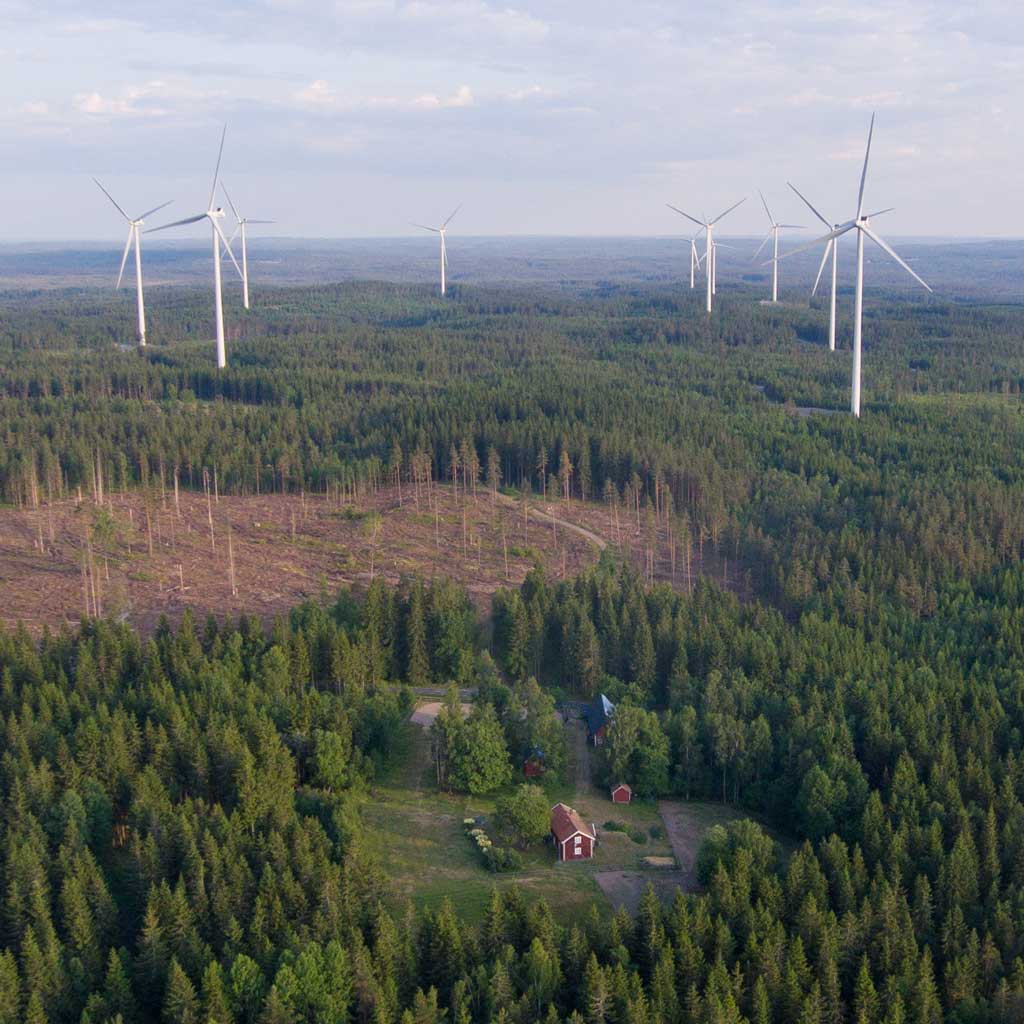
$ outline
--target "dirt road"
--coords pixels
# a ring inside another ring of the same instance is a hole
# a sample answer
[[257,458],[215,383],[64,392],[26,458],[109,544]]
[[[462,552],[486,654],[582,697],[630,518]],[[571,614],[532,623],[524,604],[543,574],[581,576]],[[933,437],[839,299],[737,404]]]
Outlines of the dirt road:
[[570,731],[570,743],[575,770],[575,785],[577,795],[587,796],[592,795],[594,791],[591,779],[590,748],[588,743],[585,723],[580,720],[573,720],[566,726]]
[[[593,544],[600,550],[604,550],[607,546],[607,540],[596,533],[584,527],[560,517],[550,512],[541,510],[531,506],[529,512],[531,519],[555,525],[581,537]],[[507,495],[498,494],[499,501],[507,506],[519,508],[519,501]]]

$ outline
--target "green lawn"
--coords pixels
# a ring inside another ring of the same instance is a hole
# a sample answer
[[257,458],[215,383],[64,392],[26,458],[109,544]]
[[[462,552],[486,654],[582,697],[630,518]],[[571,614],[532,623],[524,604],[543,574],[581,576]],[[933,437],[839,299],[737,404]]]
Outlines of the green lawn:
[[[552,804],[560,800],[573,804],[588,821],[596,822],[601,840],[593,861],[557,864],[553,847],[546,844],[525,852],[523,871],[496,875],[485,868],[477,849],[465,833],[464,818],[492,815],[498,794],[478,797],[438,792],[434,781],[426,731],[409,723],[403,730],[402,748],[390,770],[377,780],[363,809],[367,847],[376,854],[389,880],[395,905],[401,905],[409,897],[419,906],[436,907],[447,896],[462,915],[476,921],[484,914],[492,887],[520,886],[529,899],[545,898],[558,918],[566,922],[583,917],[594,900],[607,910],[607,904],[593,877],[596,871],[612,868],[640,868],[642,856],[652,854],[667,855],[672,852],[666,839],[654,840],[648,835],[651,825],[660,825],[656,804],[613,805],[608,797],[595,793],[577,796],[572,785],[549,785]],[[624,834],[604,831],[603,824],[611,819],[642,828],[647,839],[641,846]]]
[[[529,900],[544,898],[557,918],[567,924],[584,916],[593,902],[605,913],[611,906],[594,877],[597,872],[629,872],[635,887],[644,885],[648,876],[658,880],[658,871],[644,868],[643,857],[674,855],[656,801],[637,801],[629,805],[613,805],[607,792],[586,784],[586,772],[576,773],[577,759],[590,756],[578,742],[571,742],[572,761],[565,780],[548,780],[545,785],[551,804],[562,800],[577,809],[584,820],[596,824],[599,840],[593,860],[558,864],[553,846],[544,844],[524,852],[524,869],[510,874],[490,873],[465,830],[464,818],[491,817],[499,793],[483,797],[438,792],[434,779],[427,731],[408,722],[403,728],[399,750],[390,769],[377,779],[362,809],[367,848],[375,854],[388,878],[392,904],[397,910],[410,898],[418,907],[436,908],[447,896],[464,919],[476,921],[483,917],[493,887],[519,886]],[[711,826],[746,815],[717,803],[676,803],[675,827],[682,829],[694,854],[705,831]],[[604,828],[608,821],[620,822],[645,836],[640,844],[628,834]],[[680,863],[683,878],[692,870],[692,863]],[[660,837],[651,836],[652,826]]]

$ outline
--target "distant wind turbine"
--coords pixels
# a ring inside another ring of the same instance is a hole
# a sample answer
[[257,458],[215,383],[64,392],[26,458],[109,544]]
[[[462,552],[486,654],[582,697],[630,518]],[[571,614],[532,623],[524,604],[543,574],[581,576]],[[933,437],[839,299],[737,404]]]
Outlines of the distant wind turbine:
[[260,220],[241,217],[234,205],[224,183],[221,181],[221,188],[236,220],[236,228],[229,241],[233,241],[235,237],[240,237],[241,243],[241,249],[243,293],[243,300],[244,308],[248,310],[250,308],[248,272],[247,267],[247,248],[246,227],[250,224],[274,224],[273,220]]
[[448,262],[446,248],[446,230],[448,225],[461,209],[460,203],[439,227],[433,227],[417,223],[413,226],[436,233],[440,236],[440,249],[441,279],[440,292],[442,296],[446,294],[446,275]]
[[116,286],[119,290],[123,277],[129,252],[134,246],[137,301],[138,335],[138,343],[140,347],[146,346],[146,328],[141,260],[140,227],[145,223],[145,218],[169,205],[173,201],[168,201],[148,211],[133,219],[129,217],[112,196],[97,179],[92,179],[127,222],[128,226],[128,233]]
[[[700,231],[689,238],[690,256],[690,286],[691,290],[695,288],[695,276],[696,272],[700,267],[702,261],[697,248],[697,241]],[[665,204],[676,212],[680,212],[669,204]]]
[[759,192],[760,197],[770,223],[770,229],[764,240],[758,248],[754,255],[753,260],[757,259],[764,246],[771,242],[773,246],[772,271],[772,303],[778,303],[778,279],[779,237],[782,229],[791,229],[802,230],[802,225],[785,224],[776,222],[769,208],[763,193]]
[[716,217],[709,221],[699,219],[692,216],[671,204],[665,204],[671,209],[704,229],[705,233],[705,254],[706,264],[705,269],[707,281],[706,288],[706,309],[709,314],[712,310],[712,297],[716,290],[716,271],[715,244],[713,240],[713,230],[716,224],[745,201],[745,197]]
[[[812,290],[813,297],[816,293],[824,267],[830,253],[832,257],[829,334],[829,351],[835,351],[836,333],[837,258],[838,250],[838,243],[836,239],[830,239],[827,243],[824,250],[821,263]],[[839,227],[838,223],[828,221],[792,183],[788,183],[790,187],[816,217],[831,231]]]
[[928,291],[932,291],[931,287],[879,236],[870,229],[870,218],[889,211],[885,210],[872,214],[864,214],[863,209],[864,192],[875,118],[872,114],[860,183],[856,216],[851,220],[838,225],[828,234],[783,255],[787,257],[825,242],[834,244],[842,235],[852,230],[857,230],[857,263],[855,301],[853,362],[851,388],[851,412],[856,417],[860,417],[861,393],[864,245],[864,237],[867,236],[909,273],[912,277]]
[[219,223],[225,216],[223,208],[214,206],[217,185],[219,180],[219,172],[226,134],[226,124],[222,134],[209,200],[206,211],[197,215],[151,229],[145,233],[160,231],[179,226],[187,225],[208,219],[211,225],[213,248],[216,333],[216,356],[218,369],[226,368],[226,351],[224,329],[221,263],[221,245],[223,245],[240,276],[242,272],[224,235]]
[[699,232],[689,238],[690,247],[690,287],[692,291],[695,287],[695,273],[700,267],[702,261],[698,251],[696,241],[699,236]]

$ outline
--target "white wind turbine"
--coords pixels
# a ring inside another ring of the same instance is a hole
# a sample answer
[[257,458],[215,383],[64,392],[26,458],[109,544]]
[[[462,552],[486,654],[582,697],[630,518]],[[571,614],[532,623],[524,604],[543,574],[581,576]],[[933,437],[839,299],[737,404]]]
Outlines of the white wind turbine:
[[864,162],[860,182],[856,215],[852,220],[835,226],[834,230],[810,243],[784,255],[789,256],[808,249],[823,242],[835,244],[842,235],[852,230],[857,230],[857,261],[854,324],[853,362],[851,388],[851,411],[856,418],[860,416],[862,349],[864,237],[867,236],[909,273],[912,277],[928,291],[933,291],[928,284],[908,266],[883,239],[870,229],[870,219],[887,211],[871,214],[863,214],[864,191],[873,133],[874,117],[872,113]]
[[[825,264],[830,254],[832,255],[829,335],[829,351],[835,351],[836,329],[837,262],[838,244],[837,239],[830,239],[826,245],[812,291],[813,297],[816,293]],[[826,219],[792,183],[788,183],[790,187],[809,209],[825,226],[830,232],[840,226]]]
[[698,252],[696,241],[699,236],[699,232],[690,238],[690,287],[692,291],[695,287],[695,272],[700,269],[702,260]]
[[715,252],[716,244],[713,240],[713,230],[716,224],[745,201],[745,197],[716,217],[709,221],[697,219],[671,204],[665,204],[671,209],[704,229],[706,246],[704,256],[706,260],[706,309],[709,314],[712,310],[712,297],[716,291],[716,263]]
[[433,227],[414,222],[414,226],[439,234],[440,240],[440,257],[441,281],[440,290],[442,297],[446,292],[447,253],[446,248],[446,230],[448,225],[460,210],[462,204],[459,205],[439,227]]
[[[830,316],[829,329],[829,351],[835,351],[836,329],[837,262],[838,248],[838,243],[836,239],[830,239],[826,244],[812,290],[812,297],[816,294],[825,266],[830,254],[832,258],[831,269]],[[788,183],[793,192],[801,199],[812,213],[831,231],[839,227],[838,223],[828,221],[792,183]],[[888,212],[892,212],[890,208],[871,215],[876,217]]]
[[248,274],[247,265],[247,248],[246,227],[250,224],[274,224],[273,220],[260,220],[240,217],[223,182],[221,182],[221,187],[233,214],[236,220],[236,228],[229,241],[233,241],[236,236],[240,236],[241,242],[241,271],[243,286],[243,301],[244,307],[247,311],[250,307]]
[[214,203],[226,133],[226,124],[222,136],[209,199],[206,211],[195,216],[167,224],[150,230],[144,233],[149,233],[194,223],[208,218],[211,225],[213,247],[216,332],[216,355],[218,369],[226,368],[226,351],[224,329],[221,263],[221,246],[222,243],[240,276],[242,272],[224,235],[219,222],[225,215],[222,207],[215,207]]
[[771,241],[773,246],[772,273],[772,303],[778,303],[778,279],[779,237],[782,229],[791,229],[802,230],[802,225],[786,224],[776,222],[770,210],[763,194],[759,192],[764,207],[769,219],[770,229],[764,240],[758,248],[754,255],[754,261],[766,245]]
[[[697,245],[697,241],[700,231],[689,238],[690,256],[690,286],[691,290],[695,288],[695,275],[697,270],[699,270],[702,260],[698,252]],[[665,204],[676,212],[680,212],[669,204]]]
[[116,286],[119,290],[123,277],[129,252],[134,246],[136,287],[137,296],[138,342],[140,347],[146,346],[146,328],[141,259],[140,227],[144,224],[145,218],[169,205],[173,201],[168,201],[142,214],[134,219],[130,218],[112,196],[97,179],[92,179],[124,218],[128,225],[128,233]]

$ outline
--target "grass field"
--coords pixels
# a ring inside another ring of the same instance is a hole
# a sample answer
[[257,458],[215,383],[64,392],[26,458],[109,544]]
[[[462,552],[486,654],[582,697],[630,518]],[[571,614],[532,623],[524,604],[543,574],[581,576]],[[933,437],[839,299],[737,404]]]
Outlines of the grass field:
[[[708,826],[743,816],[738,811],[715,804],[672,803],[665,819],[655,801],[636,801],[629,805],[613,805],[607,793],[589,785],[589,764],[579,763],[590,756],[580,722],[569,723],[571,760],[566,780],[550,781],[545,786],[552,804],[561,800],[574,806],[586,821],[596,823],[600,841],[592,861],[558,864],[553,847],[547,843],[524,852],[524,869],[510,874],[492,874],[465,833],[464,818],[492,815],[499,793],[481,797],[439,792],[434,781],[427,730],[409,723],[403,729],[400,754],[389,772],[377,780],[363,809],[367,847],[377,856],[389,880],[393,903],[397,909],[409,898],[419,907],[436,908],[447,896],[463,917],[474,922],[483,916],[492,888],[520,887],[529,901],[544,897],[557,918],[566,924],[583,917],[593,902],[605,913],[622,903],[633,908],[649,880],[661,895],[669,899],[676,885],[693,888],[692,859]],[[676,857],[677,870],[651,869],[643,864],[646,857]],[[606,829],[608,821],[618,822],[645,836],[640,844],[625,833]]]

